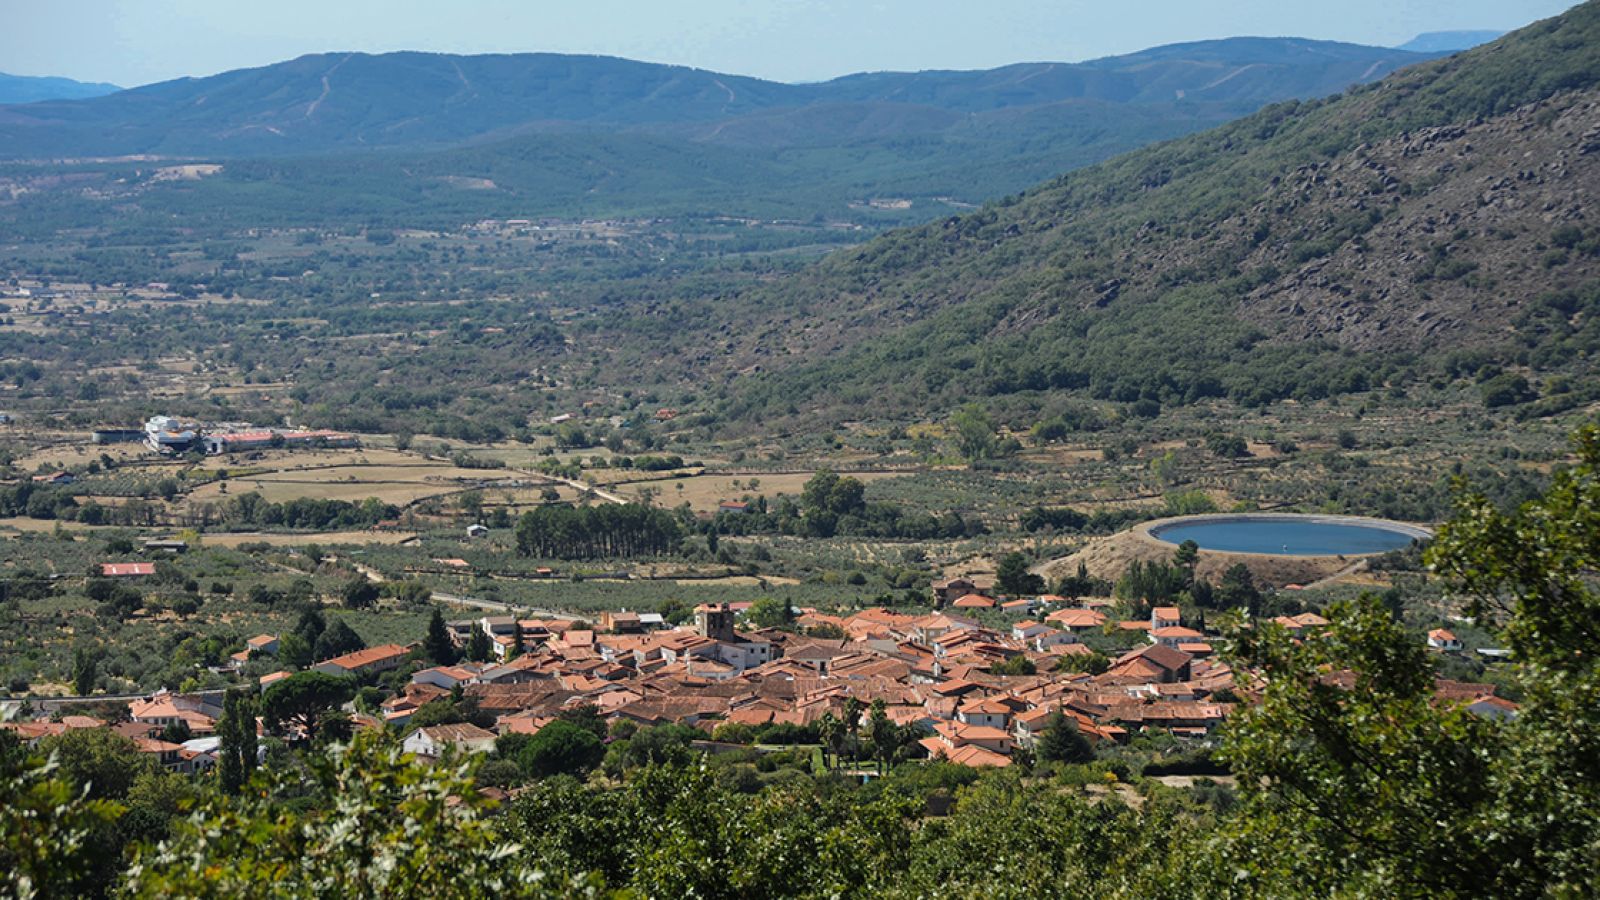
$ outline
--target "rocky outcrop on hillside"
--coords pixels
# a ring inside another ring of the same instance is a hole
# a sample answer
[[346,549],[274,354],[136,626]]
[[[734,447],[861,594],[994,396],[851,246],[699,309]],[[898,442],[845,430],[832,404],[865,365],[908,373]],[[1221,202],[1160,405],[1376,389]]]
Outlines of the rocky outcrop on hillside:
[[[1600,237],[1600,223],[1593,214],[1600,187],[1600,95],[1592,90],[1532,104],[1505,116],[1469,125],[1430,128],[1356,150],[1324,164],[1301,167],[1249,215],[1229,224],[1242,231],[1254,220],[1289,236],[1266,241],[1245,259],[1248,267],[1275,267],[1285,273],[1250,291],[1241,303],[1241,313],[1283,341],[1323,337],[1357,349],[1419,349],[1439,340],[1460,344],[1503,335],[1524,302],[1546,291],[1574,287],[1600,277],[1600,256],[1577,248]],[[1336,230],[1340,216],[1368,214],[1378,219],[1366,232],[1343,241],[1327,255],[1300,262],[1299,253]]]

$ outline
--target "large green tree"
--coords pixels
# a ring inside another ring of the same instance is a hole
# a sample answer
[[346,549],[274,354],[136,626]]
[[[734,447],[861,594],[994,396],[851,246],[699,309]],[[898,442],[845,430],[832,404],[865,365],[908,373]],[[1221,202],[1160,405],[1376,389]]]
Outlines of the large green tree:
[[278,733],[294,730],[300,731],[307,741],[314,742],[329,714],[354,697],[355,683],[351,678],[313,671],[306,671],[292,675],[273,684],[263,693],[260,712],[268,729]]
[[545,777],[558,774],[582,775],[598,766],[605,754],[605,748],[600,739],[589,729],[565,720],[558,719],[542,727],[518,752],[517,759],[524,772],[531,777]]
[[335,619],[318,637],[314,645],[312,657],[316,661],[331,659],[345,654],[365,649],[367,643],[342,619]]
[[94,875],[102,866],[109,852],[102,839],[125,810],[115,800],[90,796],[62,772],[57,759],[13,750],[0,755],[0,895],[23,898],[83,896],[95,890]]
[[[243,896],[433,898],[499,897],[522,898],[585,896],[591,888],[581,883],[543,877],[497,832],[485,801],[473,787],[469,762],[456,766],[412,765],[391,738],[369,733],[328,754],[311,754],[305,765],[275,772],[265,797],[224,798],[214,795],[165,843],[144,848],[127,874],[125,893],[132,897],[238,897]],[[281,805],[271,797],[301,795],[310,787],[322,801],[314,804]]]
[[1480,621],[1498,629],[1513,652],[1523,697],[1517,717],[1506,726],[1490,777],[1496,800],[1480,827],[1480,850],[1502,863],[1501,877],[1493,887],[1502,895],[1600,896],[1600,729],[1600,581],[1600,429],[1588,425],[1574,435],[1575,464],[1556,473],[1544,495],[1509,511],[1500,509],[1478,492],[1464,492],[1454,518],[1442,528],[1424,557],[1431,568],[1450,579],[1471,601],[1469,612]]
[[999,443],[994,424],[986,411],[976,404],[967,404],[951,415],[950,424],[954,430],[957,449],[963,457],[970,461],[989,459],[996,455]]
[[1022,595],[1035,595],[1044,591],[1044,582],[1041,577],[1030,572],[1028,558],[1020,552],[1011,552],[1001,558],[997,567],[996,589],[1002,593],[1013,596]]
[[1038,759],[1045,762],[1082,763],[1091,761],[1096,757],[1093,748],[1077,727],[1077,721],[1057,711],[1050,716],[1039,738],[1036,751]]

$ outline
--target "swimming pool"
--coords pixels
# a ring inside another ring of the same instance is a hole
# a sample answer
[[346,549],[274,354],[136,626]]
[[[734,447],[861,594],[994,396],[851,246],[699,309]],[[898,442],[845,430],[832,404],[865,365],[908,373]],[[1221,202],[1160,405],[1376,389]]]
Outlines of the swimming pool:
[[1283,514],[1250,514],[1245,515],[1197,516],[1157,523],[1148,528],[1148,533],[1158,540],[1175,546],[1191,539],[1204,550],[1275,555],[1308,556],[1348,556],[1381,553],[1405,548],[1415,540],[1426,540],[1432,536],[1426,529],[1387,520],[1350,517]]

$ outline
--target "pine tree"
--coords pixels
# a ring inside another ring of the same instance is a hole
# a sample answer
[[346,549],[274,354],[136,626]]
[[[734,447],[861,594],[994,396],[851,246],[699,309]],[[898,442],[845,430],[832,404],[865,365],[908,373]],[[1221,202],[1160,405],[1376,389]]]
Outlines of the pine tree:
[[1095,753],[1088,741],[1080,732],[1075,720],[1058,712],[1051,715],[1040,737],[1036,751],[1038,759],[1042,761],[1056,761],[1068,763],[1084,763],[1094,759]]
[[322,632],[315,642],[312,655],[314,660],[321,661],[364,649],[366,645],[362,638],[344,621],[340,619],[335,621]]

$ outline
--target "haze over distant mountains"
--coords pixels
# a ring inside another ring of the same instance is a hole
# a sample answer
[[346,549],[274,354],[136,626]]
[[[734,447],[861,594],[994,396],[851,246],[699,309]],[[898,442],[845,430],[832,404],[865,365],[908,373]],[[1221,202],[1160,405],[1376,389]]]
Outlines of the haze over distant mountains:
[[301,155],[353,150],[437,148],[531,133],[643,131],[685,140],[735,145],[808,144],[944,133],[956,130],[1038,127],[1030,118],[1139,107],[1135,114],[1189,120],[1177,133],[1214,124],[1279,100],[1323,95],[1378,79],[1429,54],[1292,38],[1237,38],[1169,46],[1077,64],[1027,63],[973,72],[864,73],[815,84],[786,84],[694,69],[603,57],[542,54],[459,56],[415,52],[318,54],[259,68],[165,82],[89,99],[52,101],[0,109],[0,157],[152,154],[245,157]]
[[122,90],[119,86],[107,83],[89,83],[61,77],[45,76],[23,76],[0,73],[0,104],[34,103],[39,101],[81,99],[106,95]]
[[1505,32],[1492,30],[1456,30],[1423,33],[1395,49],[1421,53],[1451,53],[1466,50],[1495,40],[1502,36]]

